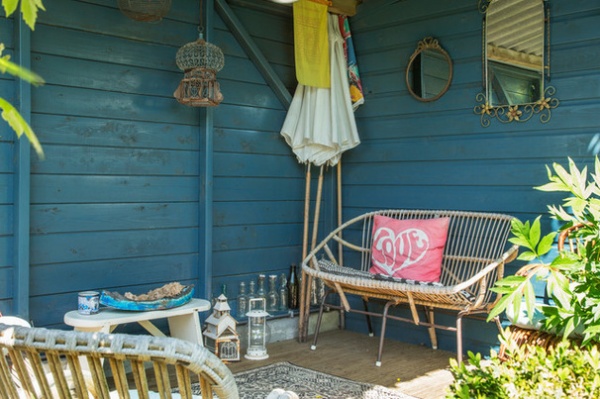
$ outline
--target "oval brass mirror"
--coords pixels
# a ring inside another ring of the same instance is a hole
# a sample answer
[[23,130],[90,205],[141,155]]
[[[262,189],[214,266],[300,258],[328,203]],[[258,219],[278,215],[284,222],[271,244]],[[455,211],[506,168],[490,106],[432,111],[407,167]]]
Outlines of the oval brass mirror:
[[448,54],[439,44],[438,40],[428,37],[418,43],[418,46],[410,58],[406,71],[406,85],[411,95],[419,101],[428,102],[437,100],[449,89],[452,78],[453,70],[451,58]]

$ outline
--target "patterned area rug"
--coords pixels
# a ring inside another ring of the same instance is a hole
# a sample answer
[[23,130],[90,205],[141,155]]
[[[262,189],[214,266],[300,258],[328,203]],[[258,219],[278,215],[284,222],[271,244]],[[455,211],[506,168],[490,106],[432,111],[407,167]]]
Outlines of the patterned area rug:
[[235,377],[241,399],[264,399],[273,389],[278,388],[295,392],[302,399],[396,399],[400,398],[407,399],[415,399],[415,398],[381,386],[358,382],[300,367],[287,362],[282,362],[238,373]]

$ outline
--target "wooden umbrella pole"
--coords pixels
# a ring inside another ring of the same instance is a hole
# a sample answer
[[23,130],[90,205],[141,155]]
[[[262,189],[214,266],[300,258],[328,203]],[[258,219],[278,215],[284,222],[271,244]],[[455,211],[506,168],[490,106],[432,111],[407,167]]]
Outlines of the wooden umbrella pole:
[[[310,202],[311,180],[311,165],[309,161],[307,164],[306,176],[305,193],[304,222],[303,231],[303,238],[302,261],[306,258],[308,251],[308,238],[309,222]],[[299,342],[306,342],[307,336],[305,325],[307,325],[305,314],[306,303],[304,301],[306,289],[306,273],[301,269],[300,291],[299,315],[298,338]]]
[[304,260],[308,253],[308,236],[309,224],[310,202],[311,180],[311,164],[307,163],[306,179],[305,188],[305,197],[304,216],[303,237],[303,241],[302,260]]
[[318,233],[318,225],[320,214],[320,209],[322,193],[323,179],[324,168],[323,164],[320,168],[320,175],[319,173],[317,192],[315,202],[315,212],[313,226],[311,246],[312,251],[316,246],[317,237]]
[[[342,207],[342,161],[340,157],[337,167],[337,215],[338,227],[343,224]],[[339,264],[343,266],[343,246],[340,240],[338,243],[338,256]],[[339,233],[339,238],[342,239],[342,230]]]

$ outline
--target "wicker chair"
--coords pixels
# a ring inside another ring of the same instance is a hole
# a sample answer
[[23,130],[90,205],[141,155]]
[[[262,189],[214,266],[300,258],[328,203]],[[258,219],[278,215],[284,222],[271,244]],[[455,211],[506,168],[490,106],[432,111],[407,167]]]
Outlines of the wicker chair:
[[[220,399],[239,398],[236,383],[232,374],[220,359],[203,347],[177,339],[136,335],[92,333],[11,326],[0,323],[0,348],[8,351],[8,356],[0,356],[0,396],[7,399],[30,398],[107,398],[111,397],[128,398],[136,395],[140,398],[149,398],[149,391],[156,391],[161,399],[174,397],[172,392],[178,389],[180,398],[192,398],[191,384],[197,379],[203,399],[209,399],[217,395]],[[149,389],[149,380],[156,381],[156,388]],[[176,383],[170,379],[171,375],[176,376]],[[108,362],[107,368],[103,366],[103,359]],[[127,370],[131,370],[130,380],[127,376]],[[110,371],[105,374],[105,368]]]
[[[380,367],[387,319],[394,319],[428,327],[432,348],[437,348],[436,329],[455,331],[457,335],[457,360],[462,362],[462,318],[467,315],[488,313],[499,298],[489,290],[504,273],[504,265],[516,258],[518,246],[506,247],[513,217],[499,214],[432,210],[384,210],[364,214],[348,221],[334,230],[310,252],[303,262],[302,269],[310,278],[321,279],[328,289],[322,299],[312,349],[316,349],[322,313],[325,307],[366,314],[371,336],[370,316],[382,317],[382,323],[378,355],[376,365]],[[450,217],[448,237],[444,251],[440,285],[424,285],[378,279],[368,271],[371,265],[372,229],[375,214],[400,219],[428,219],[442,217]],[[457,311],[456,327],[436,324],[434,318],[434,309]],[[400,317],[389,313],[389,307],[407,303],[413,318]],[[371,299],[382,299],[386,302],[381,313],[370,311],[366,303]],[[363,299],[365,309],[353,308],[347,298],[349,294],[357,295]],[[338,293],[341,305],[328,300],[330,293]],[[426,320],[421,320],[416,306],[424,306]],[[352,259],[347,264],[355,267],[344,267],[340,254]],[[337,258],[333,252],[333,246],[339,246]],[[326,258],[319,260],[318,255],[325,253]],[[501,328],[498,319],[496,324]]]

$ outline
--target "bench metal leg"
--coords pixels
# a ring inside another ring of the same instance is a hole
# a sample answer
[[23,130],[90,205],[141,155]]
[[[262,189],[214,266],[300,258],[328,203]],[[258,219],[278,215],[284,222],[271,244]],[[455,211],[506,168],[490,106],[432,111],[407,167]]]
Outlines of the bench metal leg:
[[363,303],[365,312],[368,312],[364,315],[366,315],[367,327],[368,327],[369,337],[373,337],[374,336],[374,332],[368,308],[368,301],[364,299],[363,298]]
[[323,315],[326,300],[328,296],[331,292],[331,290],[329,290],[322,296],[319,311],[319,312],[316,324],[314,336],[313,343],[311,346],[311,350],[316,350],[317,342]]
[[378,351],[378,358],[377,356],[376,366],[379,367],[381,366],[381,360],[385,335],[386,326],[387,322],[387,317],[390,306],[394,304],[394,302],[392,301],[388,301],[384,307],[384,310],[382,314],[382,326],[381,330],[380,341]]
[[457,316],[456,326],[457,346],[457,361],[459,365],[462,364],[463,353],[462,342],[462,319],[464,315],[462,312],[459,312]]

